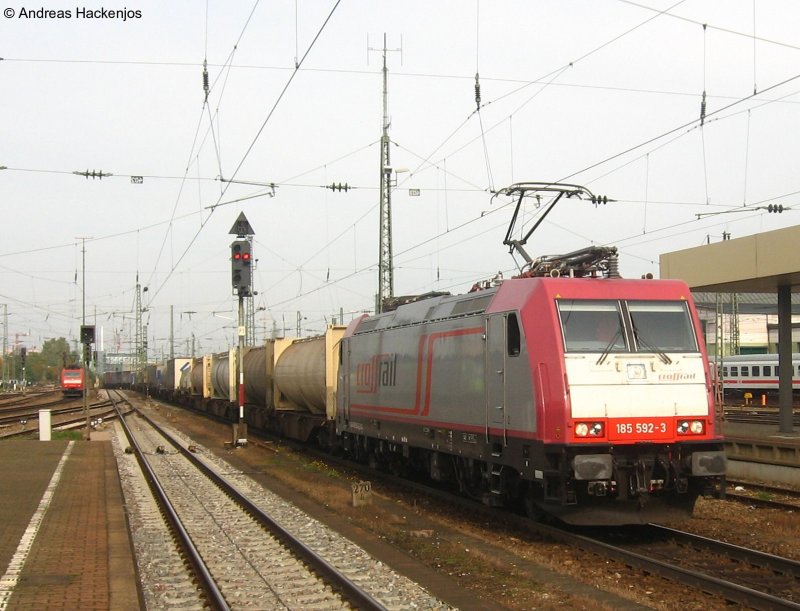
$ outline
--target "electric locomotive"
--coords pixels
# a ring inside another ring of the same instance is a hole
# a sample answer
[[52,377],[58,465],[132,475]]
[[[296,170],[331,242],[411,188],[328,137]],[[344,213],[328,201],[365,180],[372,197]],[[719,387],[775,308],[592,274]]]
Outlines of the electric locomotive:
[[84,369],[79,365],[67,365],[62,370],[60,376],[60,384],[63,396],[67,397],[82,396],[84,391],[85,380],[84,373]]
[[522,278],[505,280],[497,287],[463,296],[434,298],[399,307],[397,311],[353,321],[342,340],[336,421],[344,449],[353,456],[403,467],[413,466],[438,481],[455,483],[464,492],[496,506],[523,502],[532,514],[543,512],[577,524],[603,524],[663,521],[689,513],[698,495],[708,491],[725,470],[724,453],[715,418],[712,388],[696,315],[687,285],[674,281],[568,278]]
[[[336,426],[344,450],[354,456],[400,469],[413,467],[484,502],[497,505],[523,504],[531,515],[550,514],[574,524],[616,524],[671,520],[690,513],[698,496],[724,484],[725,456],[716,416],[712,384],[699,321],[687,284],[677,281],[619,279],[616,248],[597,247],[531,260],[523,247],[533,231],[561,198],[588,197],[594,203],[606,203],[581,186],[522,182],[502,191],[520,197],[504,242],[527,260],[522,272],[517,278],[476,285],[468,295],[432,298],[404,305],[392,312],[353,321],[342,339]],[[511,238],[524,198],[543,191],[556,194],[536,224],[521,240]]]

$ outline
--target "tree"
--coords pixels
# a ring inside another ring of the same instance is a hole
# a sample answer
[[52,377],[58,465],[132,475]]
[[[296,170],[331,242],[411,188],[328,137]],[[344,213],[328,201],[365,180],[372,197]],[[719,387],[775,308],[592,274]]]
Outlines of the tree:
[[32,382],[58,382],[60,378],[60,372],[65,364],[72,364],[78,360],[75,355],[70,352],[69,345],[66,339],[62,337],[61,338],[45,340],[40,351],[28,354],[26,373],[27,379]]

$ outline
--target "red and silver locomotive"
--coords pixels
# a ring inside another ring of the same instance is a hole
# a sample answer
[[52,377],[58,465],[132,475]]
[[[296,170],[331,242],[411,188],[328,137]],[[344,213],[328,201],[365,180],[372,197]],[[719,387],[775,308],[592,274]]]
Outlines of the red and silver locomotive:
[[[589,248],[566,255],[530,260],[522,247],[526,240],[510,240],[511,226],[505,241],[529,260],[528,271],[495,287],[455,297],[441,296],[404,305],[392,312],[353,321],[342,339],[336,422],[345,449],[356,457],[415,467],[439,481],[455,483],[464,492],[491,504],[524,503],[531,514],[548,513],[575,524],[636,523],[687,515],[699,494],[712,491],[725,471],[725,456],[715,414],[713,392],[700,325],[687,284],[678,281],[624,280],[616,277],[616,248]],[[589,193],[571,185],[523,184],[507,189],[523,198],[529,191],[558,191],[545,216],[561,197]]]
[[573,523],[625,523],[668,519],[691,510],[696,498],[724,473],[725,460],[714,412],[713,395],[698,320],[687,285],[674,281],[571,278],[520,278],[505,280],[499,287],[455,297],[438,297],[405,305],[390,313],[353,321],[342,339],[336,422],[345,449],[357,457],[418,467],[434,479],[457,483],[461,490],[492,504],[524,502],[532,513],[543,511]]

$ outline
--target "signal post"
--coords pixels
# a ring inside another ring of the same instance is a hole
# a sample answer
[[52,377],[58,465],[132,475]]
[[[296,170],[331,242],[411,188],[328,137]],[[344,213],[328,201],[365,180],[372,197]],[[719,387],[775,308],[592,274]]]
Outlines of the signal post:
[[246,329],[244,298],[255,294],[252,290],[252,272],[253,262],[251,241],[254,231],[243,213],[240,214],[229,233],[237,236],[231,246],[232,289],[238,296],[238,346],[236,363],[238,386],[237,396],[239,408],[238,421],[233,424],[233,446],[243,446],[247,444],[247,426],[244,416],[245,395],[244,382],[243,360],[245,347]]

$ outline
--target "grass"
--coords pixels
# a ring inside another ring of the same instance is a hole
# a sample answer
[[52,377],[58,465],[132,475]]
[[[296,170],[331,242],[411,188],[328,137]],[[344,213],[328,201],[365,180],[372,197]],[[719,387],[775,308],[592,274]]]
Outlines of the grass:
[[52,440],[83,440],[83,430],[73,430],[55,431],[52,432],[51,437]]

